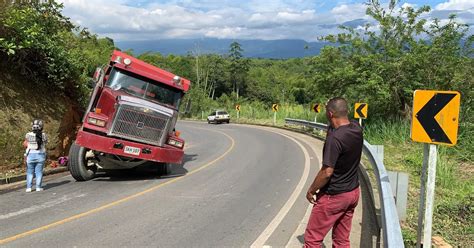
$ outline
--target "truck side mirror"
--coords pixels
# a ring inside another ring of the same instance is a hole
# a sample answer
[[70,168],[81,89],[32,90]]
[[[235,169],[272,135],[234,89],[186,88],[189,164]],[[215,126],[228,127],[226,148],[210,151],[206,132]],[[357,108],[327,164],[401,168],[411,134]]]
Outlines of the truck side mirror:
[[93,86],[90,88],[94,88],[96,85],[102,83],[100,82],[104,75],[104,72],[102,68],[101,67],[97,67],[94,73],[90,83],[89,82],[89,86]]
[[96,81],[95,81],[91,78],[88,82],[87,84],[88,88],[93,89],[95,87],[96,83]]

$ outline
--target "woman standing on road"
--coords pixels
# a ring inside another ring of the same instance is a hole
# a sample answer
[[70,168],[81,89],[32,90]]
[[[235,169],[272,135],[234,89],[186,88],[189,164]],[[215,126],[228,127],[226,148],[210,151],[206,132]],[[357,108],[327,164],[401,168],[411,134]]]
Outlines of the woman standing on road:
[[40,186],[42,185],[43,169],[46,158],[46,149],[47,137],[45,133],[43,133],[43,120],[34,120],[32,124],[32,131],[27,133],[25,137],[24,145],[26,148],[25,156],[27,165],[27,185],[26,192],[31,192],[34,173],[36,176],[36,191],[41,191],[44,189]]

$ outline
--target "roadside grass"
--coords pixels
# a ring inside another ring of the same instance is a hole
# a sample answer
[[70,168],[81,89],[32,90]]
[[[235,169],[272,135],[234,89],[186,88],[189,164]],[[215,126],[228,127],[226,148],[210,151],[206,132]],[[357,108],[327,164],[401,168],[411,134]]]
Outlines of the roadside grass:
[[[455,247],[474,247],[474,125],[470,123],[461,123],[459,128],[458,143],[455,147],[439,146],[436,182],[435,205],[433,220],[433,236],[439,236]],[[364,124],[364,136],[371,144],[384,145],[385,153],[384,163],[387,170],[404,172],[409,174],[409,183],[407,213],[407,218],[402,224],[402,230],[407,247],[412,247],[416,245],[416,236],[419,198],[420,194],[420,178],[422,170],[423,154],[423,144],[412,142],[410,136],[410,121],[401,119],[394,120],[370,120]],[[251,104],[241,105],[240,119],[236,119],[237,113],[232,105],[225,106],[231,115],[233,122],[273,125],[273,112],[270,106],[249,103]],[[276,126],[284,126],[284,118],[290,118],[314,121],[315,113],[310,111],[310,106],[294,105],[283,105],[279,106],[276,121]],[[325,113],[319,113],[318,122],[326,123]]]
[[[436,183],[435,206],[433,220],[433,236],[442,236],[447,242],[456,247],[474,247],[474,194],[473,129],[472,125],[461,124],[459,130],[458,143],[455,147],[439,146],[438,160],[436,171]],[[403,232],[406,245],[410,247],[416,245],[416,236],[418,212],[423,156],[423,144],[412,142],[410,138],[410,122],[402,119],[389,121],[383,120],[372,121],[365,126],[365,138],[372,144],[384,144],[384,164],[388,170],[399,171],[408,173],[410,178],[409,183],[407,214],[407,219],[402,225]]]

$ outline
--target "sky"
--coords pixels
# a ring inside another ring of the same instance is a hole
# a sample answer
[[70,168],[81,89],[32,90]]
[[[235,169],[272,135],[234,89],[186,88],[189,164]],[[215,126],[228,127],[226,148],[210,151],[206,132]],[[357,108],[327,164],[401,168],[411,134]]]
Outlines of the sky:
[[[308,41],[316,41],[319,37],[340,32],[338,26],[342,24],[357,28],[367,22],[372,23],[372,19],[365,14],[367,0],[251,0],[247,1],[239,0],[203,0],[199,1],[183,0],[60,0],[64,5],[63,13],[70,18],[74,23],[86,28],[102,37],[109,37],[117,41],[172,39],[207,38],[232,39],[261,39],[265,40],[288,39],[302,39]],[[474,25],[474,0],[399,0],[399,6],[409,6],[418,7],[429,4],[431,11],[423,17],[431,20],[435,18],[445,21],[451,13],[457,14],[459,22],[472,25],[468,33],[473,33]],[[382,4],[387,5],[388,0],[380,0]]]

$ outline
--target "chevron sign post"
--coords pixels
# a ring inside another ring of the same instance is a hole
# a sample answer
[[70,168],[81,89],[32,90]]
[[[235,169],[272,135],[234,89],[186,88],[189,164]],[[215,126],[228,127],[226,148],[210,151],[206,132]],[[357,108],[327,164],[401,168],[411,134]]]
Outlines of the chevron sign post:
[[[411,137],[413,141],[425,143],[424,148],[424,155],[421,179],[420,196],[417,237],[417,247],[421,247],[422,231],[423,233],[423,247],[431,247],[431,242],[432,220],[434,201],[437,155],[437,145],[441,145],[454,146],[457,142],[457,136],[459,120],[460,97],[460,93],[455,91],[442,91],[416,90],[414,93],[412,122],[411,129]],[[428,171],[428,177],[426,180],[426,171]],[[425,198],[425,187],[426,189],[426,201]],[[422,230],[424,221],[424,230]]]
[[278,104],[272,104],[272,111],[274,112],[273,121],[273,125],[276,125],[276,121],[277,113],[279,109],[279,108]]
[[237,118],[239,121],[240,115],[240,111],[241,107],[240,104],[237,104],[235,107],[237,114]]
[[316,103],[314,104],[313,104],[311,109],[312,109],[313,112],[315,112],[315,117],[314,122],[317,122],[317,117],[319,112],[320,114],[321,110],[321,106],[320,103]]

